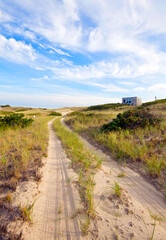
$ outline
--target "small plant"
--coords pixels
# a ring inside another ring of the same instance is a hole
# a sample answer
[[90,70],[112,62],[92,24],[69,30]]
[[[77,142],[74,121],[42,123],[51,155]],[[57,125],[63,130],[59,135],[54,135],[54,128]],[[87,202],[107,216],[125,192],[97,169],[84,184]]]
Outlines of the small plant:
[[149,213],[151,217],[152,220],[154,220],[154,224],[152,225],[154,225],[151,237],[150,236],[150,240],[153,240],[154,238],[155,229],[157,224],[157,221],[160,222],[165,220],[160,216],[156,214],[152,214],[149,210]]
[[58,209],[58,214],[61,214],[62,212],[62,208],[60,206]]
[[26,205],[22,207],[23,206],[19,206],[22,214],[22,216],[24,220],[24,221],[28,221],[32,222],[32,215],[33,209],[35,202],[35,201],[31,204],[26,204]]
[[87,215],[84,221],[84,223],[82,220],[80,225],[81,231],[85,236],[87,233],[90,222],[90,217]]
[[10,202],[12,201],[12,197],[11,194],[7,194],[5,198],[5,201]]
[[114,190],[114,194],[120,198],[121,198],[121,189],[119,183],[115,182],[114,181],[114,186],[111,188]]
[[125,172],[121,172],[123,173],[117,174],[119,175],[116,177],[121,178],[125,177],[126,173],[125,175]]

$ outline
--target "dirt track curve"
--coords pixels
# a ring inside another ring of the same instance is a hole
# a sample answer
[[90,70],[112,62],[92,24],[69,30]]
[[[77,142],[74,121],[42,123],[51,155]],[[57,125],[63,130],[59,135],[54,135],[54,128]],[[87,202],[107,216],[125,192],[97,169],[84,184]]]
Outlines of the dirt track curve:
[[53,120],[48,123],[49,133],[49,140],[48,157],[46,160],[46,164],[44,167],[43,178],[39,188],[40,193],[38,198],[35,203],[34,210],[34,216],[33,218],[34,224],[26,235],[25,239],[30,240],[42,240],[65,239],[73,240],[76,239],[81,239],[81,235],[77,218],[72,218],[72,216],[79,204],[79,197],[76,189],[70,184],[68,180],[70,176],[73,176],[74,172],[69,166],[69,161],[66,156],[60,141],[57,137],[53,129]]
[[[125,239],[145,240],[149,239],[160,240],[166,240],[166,201],[161,193],[158,191],[142,177],[138,173],[127,167],[120,166],[119,164],[108,155],[91,144],[84,138],[80,137],[80,138],[88,149],[99,156],[103,160],[101,169],[96,172],[95,179],[94,197],[96,208],[97,217],[95,220],[97,228],[97,234],[93,239]],[[123,201],[122,201],[110,196],[114,182],[118,182],[122,190],[122,195]],[[159,222],[157,222],[153,238],[151,238],[154,227],[154,219],[151,218],[151,214],[163,220]],[[124,177],[120,178],[117,176],[122,173],[124,173]],[[70,130],[71,130],[65,123],[63,118],[62,123]],[[94,227],[92,226],[92,232]]]

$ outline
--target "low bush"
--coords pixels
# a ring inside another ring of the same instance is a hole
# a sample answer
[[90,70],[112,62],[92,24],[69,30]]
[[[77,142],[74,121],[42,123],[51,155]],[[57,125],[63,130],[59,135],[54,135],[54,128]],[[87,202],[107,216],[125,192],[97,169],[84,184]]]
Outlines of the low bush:
[[153,126],[158,125],[158,123],[162,120],[158,118],[149,113],[147,110],[137,109],[132,109],[134,110],[130,110],[123,113],[120,113],[118,114],[116,119],[113,119],[113,121],[107,124],[104,124],[101,129],[101,131],[105,132],[110,131],[117,131],[123,129],[135,129],[139,127],[143,128],[147,126]]
[[52,112],[48,115],[51,116],[62,116],[62,114],[57,112]]
[[14,113],[14,114],[3,116],[5,117],[0,117],[0,126],[1,128],[14,127],[19,127],[23,128],[29,126],[34,120],[30,118],[31,119],[25,118],[24,119],[24,114],[18,114]]
[[9,105],[0,105],[0,107],[4,108],[8,107],[12,107]]

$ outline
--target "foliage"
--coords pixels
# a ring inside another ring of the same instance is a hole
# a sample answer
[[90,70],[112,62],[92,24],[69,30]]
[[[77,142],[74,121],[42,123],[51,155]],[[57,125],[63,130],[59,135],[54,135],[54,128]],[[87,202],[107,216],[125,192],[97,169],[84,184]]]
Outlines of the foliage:
[[4,108],[9,107],[11,106],[9,105],[0,105],[0,107]]
[[158,123],[162,120],[154,116],[147,111],[140,109],[132,109],[134,110],[130,110],[123,113],[120,113],[118,114],[116,119],[113,119],[113,121],[107,124],[104,124],[101,129],[101,131],[107,132],[108,131],[115,131],[123,129],[135,129],[139,127],[144,128],[147,126],[154,126],[158,124]]
[[9,115],[5,115],[4,117],[0,117],[0,127],[4,128],[9,127],[19,127],[23,128],[29,126],[34,120],[30,118],[31,119],[25,118],[24,119],[24,114],[17,114],[16,113]]
[[57,112],[52,112],[48,115],[51,116],[62,116],[62,114]]
[[86,111],[99,110],[103,111],[101,110],[114,109],[115,111],[116,108],[124,106],[128,106],[126,104],[116,103],[108,103],[110,104],[97,105],[91,106],[86,109],[84,110]]

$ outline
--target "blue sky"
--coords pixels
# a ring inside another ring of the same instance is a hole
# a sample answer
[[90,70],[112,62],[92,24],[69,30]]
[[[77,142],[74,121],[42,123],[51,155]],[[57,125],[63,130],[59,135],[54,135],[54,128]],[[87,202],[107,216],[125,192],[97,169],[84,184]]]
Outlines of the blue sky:
[[136,96],[140,97],[145,101],[154,100],[156,95],[158,99],[166,98],[166,7],[165,0],[90,0],[86,1],[80,0],[26,0],[22,1],[18,0],[0,0],[0,104],[9,104],[13,106],[25,106],[54,108],[58,107],[77,106],[85,106],[113,102],[121,102],[121,97]]

